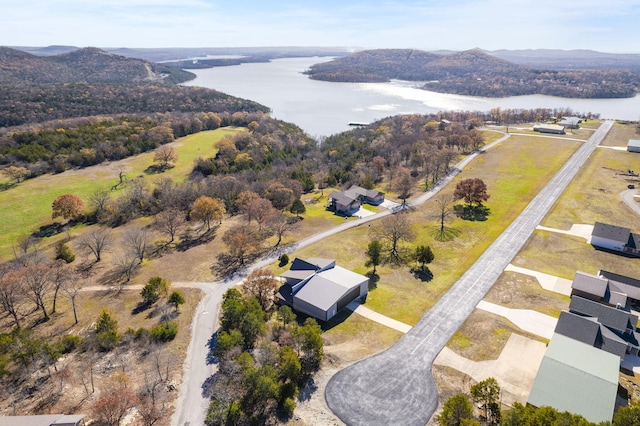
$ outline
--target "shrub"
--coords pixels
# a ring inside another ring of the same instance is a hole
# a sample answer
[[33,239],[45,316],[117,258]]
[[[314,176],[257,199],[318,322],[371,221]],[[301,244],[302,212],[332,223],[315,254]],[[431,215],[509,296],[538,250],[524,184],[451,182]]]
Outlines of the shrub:
[[176,322],[172,321],[167,321],[169,322],[164,322],[152,328],[149,332],[152,339],[157,342],[165,342],[173,340],[177,334],[178,330],[178,326]]
[[75,254],[71,250],[68,245],[61,241],[55,247],[56,258],[55,256],[56,260],[60,259],[65,261],[67,264],[72,263],[75,259]]
[[67,335],[62,338],[60,343],[61,345],[61,353],[66,354],[71,352],[77,347],[78,347],[82,340],[80,336],[74,335]]
[[282,404],[282,408],[283,412],[286,417],[291,417],[296,407],[296,402],[291,398],[286,398]]
[[285,253],[284,253],[280,256],[279,261],[279,265],[280,267],[284,266],[289,263],[289,256]]

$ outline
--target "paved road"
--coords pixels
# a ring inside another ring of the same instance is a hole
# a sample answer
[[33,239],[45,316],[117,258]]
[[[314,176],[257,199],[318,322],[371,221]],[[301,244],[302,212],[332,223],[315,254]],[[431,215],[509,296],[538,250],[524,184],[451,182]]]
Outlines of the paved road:
[[574,154],[550,182],[531,202],[520,215],[482,255],[474,264],[421,320],[391,348],[386,351],[359,362],[335,374],[330,380],[324,392],[329,408],[343,421],[349,425],[425,425],[437,407],[438,399],[437,390],[431,374],[432,362],[449,339],[461,325],[482,299],[540,222],[590,155],[612,127],[613,122],[607,120]]
[[640,216],[640,205],[634,197],[638,193],[638,189],[628,189],[620,193],[620,196],[623,201],[636,215]]
[[[349,219],[342,224],[326,231],[319,233],[287,246],[253,264],[245,270],[213,283],[199,283],[195,285],[207,294],[199,304],[191,327],[192,336],[185,359],[183,379],[171,424],[175,426],[198,426],[203,424],[209,402],[209,396],[203,393],[203,385],[216,371],[216,365],[210,363],[209,356],[209,341],[217,328],[218,311],[221,304],[223,294],[230,288],[237,284],[254,269],[267,266],[277,260],[282,253],[291,253],[328,237],[344,231],[373,221],[392,214],[392,210],[384,210],[373,215],[358,219]],[[454,166],[449,174],[430,190],[422,194],[405,207],[413,207],[425,202],[436,194],[454,178],[473,158],[509,138],[508,134],[470,155]]]

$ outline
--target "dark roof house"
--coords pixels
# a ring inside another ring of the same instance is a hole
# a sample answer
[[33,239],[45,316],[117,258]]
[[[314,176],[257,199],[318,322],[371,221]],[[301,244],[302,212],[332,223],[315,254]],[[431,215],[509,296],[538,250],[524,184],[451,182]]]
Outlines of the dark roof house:
[[617,251],[636,256],[640,256],[640,235],[632,233],[629,228],[606,224],[599,222],[595,222],[591,237],[591,245],[603,248],[610,250]]
[[359,186],[354,185],[345,191],[333,191],[329,196],[329,209],[338,213],[350,215],[356,212],[363,203],[374,205],[380,205],[385,199],[384,193],[376,190],[368,190]]
[[290,306],[295,310],[306,314],[322,321],[328,321],[350,302],[359,298],[364,298],[368,293],[369,278],[336,265],[333,259],[312,258],[305,260],[295,258],[290,269],[281,275],[286,281],[280,288],[278,292],[279,302]]
[[597,276],[578,271],[575,275],[572,285],[572,296],[577,296],[626,310],[630,310],[632,306],[640,304],[640,280],[635,279],[603,270],[600,270]]
[[638,344],[639,336],[635,329],[639,318],[627,311],[612,307],[587,299],[577,296],[572,296],[569,311],[562,311],[554,333],[566,336],[616,355],[622,359],[628,353],[638,354]]

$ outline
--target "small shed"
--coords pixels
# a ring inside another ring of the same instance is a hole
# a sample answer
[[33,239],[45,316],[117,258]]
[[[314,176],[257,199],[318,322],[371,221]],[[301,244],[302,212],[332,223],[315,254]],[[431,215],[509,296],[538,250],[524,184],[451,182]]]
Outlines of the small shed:
[[627,150],[629,152],[640,153],[640,140],[631,139],[628,141]]

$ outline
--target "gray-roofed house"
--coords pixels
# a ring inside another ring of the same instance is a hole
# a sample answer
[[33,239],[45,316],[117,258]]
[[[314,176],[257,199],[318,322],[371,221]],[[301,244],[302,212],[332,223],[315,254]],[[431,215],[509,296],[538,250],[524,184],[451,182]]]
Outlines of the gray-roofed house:
[[603,248],[610,250],[617,251],[636,256],[640,256],[640,235],[632,233],[629,228],[606,224],[599,222],[595,222],[591,237],[591,245]]
[[577,129],[581,126],[578,125],[582,122],[582,119],[578,117],[566,117],[561,121],[560,121],[559,125],[572,129]]
[[627,349],[627,343],[597,321],[596,318],[589,317],[566,311],[562,311],[559,318],[554,333],[568,337],[615,355],[621,359],[625,356]]
[[53,414],[48,415],[15,416],[0,416],[0,426],[77,426],[84,425],[84,415],[75,415]]
[[629,152],[640,153],[640,140],[631,139],[628,141],[627,150]]
[[639,336],[635,329],[638,321],[637,316],[627,311],[609,306],[574,295],[571,299],[569,311],[562,311],[554,332],[566,336],[616,355],[623,359],[628,352],[637,356],[639,348],[638,344]]
[[353,300],[366,297],[368,290],[369,278],[336,265],[333,259],[312,258],[305,260],[295,258],[290,269],[281,275],[285,282],[278,291],[278,298],[280,302],[290,306],[295,310],[313,317],[322,321],[328,321]]
[[633,307],[638,307],[640,304],[640,280],[603,270],[599,270],[598,275],[593,275],[582,272],[576,272],[572,285],[571,296],[578,296],[628,311]]
[[364,203],[372,205],[379,205],[384,201],[385,197],[384,193],[376,190],[369,190],[353,184],[347,191],[333,191],[329,196],[329,209],[338,213],[350,215],[356,212],[360,207]]
[[561,412],[566,411],[581,415],[591,422],[597,423],[612,420],[616,402],[616,396],[618,388],[618,375],[620,363],[619,357],[563,335],[555,333],[551,339],[533,384],[527,403],[536,407],[551,406]]

